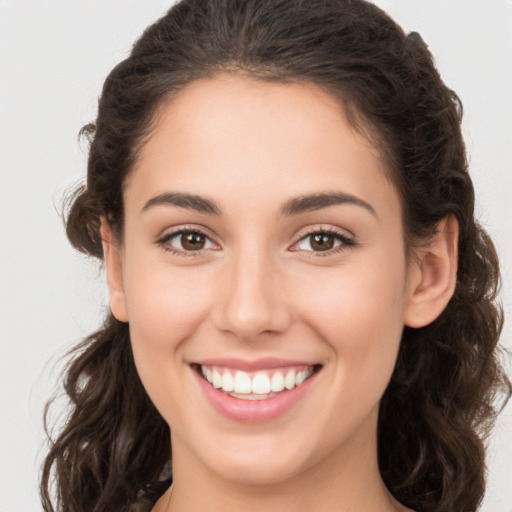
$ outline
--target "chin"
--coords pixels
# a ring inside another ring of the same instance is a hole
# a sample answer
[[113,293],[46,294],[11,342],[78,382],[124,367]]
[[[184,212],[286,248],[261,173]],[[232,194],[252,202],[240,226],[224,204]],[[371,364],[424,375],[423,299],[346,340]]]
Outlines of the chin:
[[[280,484],[305,472],[316,464],[322,457],[322,450],[317,448],[305,446],[300,432],[296,429],[293,435],[285,436],[287,440],[282,438],[263,435],[237,440],[233,436],[229,443],[220,442],[215,446],[231,448],[222,450],[205,447],[198,456],[202,459],[202,464],[209,466],[210,470],[224,480],[243,485],[270,486]],[[297,437],[296,441],[292,437]]]
[[307,464],[295,453],[294,456],[289,458],[283,459],[277,456],[265,459],[261,457],[257,458],[253,456],[243,460],[231,460],[217,461],[213,469],[216,473],[224,479],[237,484],[263,486],[271,486],[281,484],[290,479],[307,470]]

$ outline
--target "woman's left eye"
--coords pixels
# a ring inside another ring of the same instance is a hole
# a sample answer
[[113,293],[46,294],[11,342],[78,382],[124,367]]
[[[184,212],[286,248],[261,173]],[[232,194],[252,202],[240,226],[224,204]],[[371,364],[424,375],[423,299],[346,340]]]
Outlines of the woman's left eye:
[[293,246],[293,250],[320,252],[326,252],[334,250],[344,247],[351,247],[355,245],[355,242],[351,239],[344,235],[339,233],[327,231],[319,231],[310,233],[303,237]]
[[207,249],[216,248],[217,246],[202,232],[191,230],[180,230],[180,231],[168,234],[157,242],[169,250],[181,253],[199,251]]

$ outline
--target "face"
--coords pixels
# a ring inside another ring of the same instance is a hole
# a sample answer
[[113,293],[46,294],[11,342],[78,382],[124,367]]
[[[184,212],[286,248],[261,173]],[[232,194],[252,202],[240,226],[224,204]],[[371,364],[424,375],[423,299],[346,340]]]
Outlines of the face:
[[137,370],[150,397],[172,429],[173,459],[233,481],[275,483],[309,471],[314,467],[335,468],[342,462],[375,455],[377,414],[380,400],[393,371],[405,318],[412,292],[404,252],[400,203],[376,148],[350,127],[336,102],[312,85],[271,84],[242,78],[222,77],[192,84],[162,108],[152,132],[125,186],[125,232],[117,255],[107,258],[113,313],[129,324]]

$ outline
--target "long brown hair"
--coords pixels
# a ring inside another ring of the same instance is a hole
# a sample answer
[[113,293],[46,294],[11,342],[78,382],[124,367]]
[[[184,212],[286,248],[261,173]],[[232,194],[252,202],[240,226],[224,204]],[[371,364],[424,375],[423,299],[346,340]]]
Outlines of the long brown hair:
[[[381,10],[363,0],[183,0],[143,33],[128,58],[115,67],[104,83],[96,121],[81,130],[90,140],[87,181],[70,200],[67,218],[67,236],[78,250],[101,259],[100,216],[105,216],[119,237],[123,234],[123,185],[152,126],[158,107],[193,81],[223,72],[243,74],[266,81],[315,83],[340,101],[354,127],[367,135],[379,147],[402,200],[405,240],[408,248],[432,235],[439,220],[452,213],[460,226],[458,274],[455,294],[443,313],[432,324],[419,329],[405,328],[395,370],[381,402],[378,431],[380,472],[389,490],[401,503],[422,511],[448,512],[477,510],[485,489],[484,442],[496,416],[495,397],[510,394],[509,383],[499,363],[497,345],[503,318],[496,300],[499,284],[498,260],[493,244],[474,218],[474,194],[460,128],[462,108],[456,94],[445,86],[434,66],[432,56],[418,34],[407,34]],[[128,326],[109,315],[103,327],[74,349],[64,381],[70,407],[66,423],[51,442],[40,479],[44,511],[89,512],[127,510],[142,502],[153,503],[169,482],[170,431],[144,391],[133,362]],[[52,481],[55,486],[56,501],[52,502]]]

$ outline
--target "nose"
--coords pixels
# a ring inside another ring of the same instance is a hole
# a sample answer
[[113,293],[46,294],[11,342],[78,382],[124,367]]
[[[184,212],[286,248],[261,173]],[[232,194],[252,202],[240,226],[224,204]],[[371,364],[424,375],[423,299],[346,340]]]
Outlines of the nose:
[[248,249],[242,254],[234,255],[220,274],[218,294],[215,300],[216,304],[213,315],[214,322],[219,330],[233,334],[240,339],[248,341],[257,339],[262,334],[280,333],[285,331],[289,326],[291,319],[289,300],[283,287],[282,271],[277,263],[273,261],[271,256],[255,249]]

